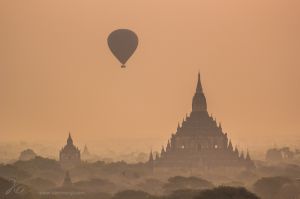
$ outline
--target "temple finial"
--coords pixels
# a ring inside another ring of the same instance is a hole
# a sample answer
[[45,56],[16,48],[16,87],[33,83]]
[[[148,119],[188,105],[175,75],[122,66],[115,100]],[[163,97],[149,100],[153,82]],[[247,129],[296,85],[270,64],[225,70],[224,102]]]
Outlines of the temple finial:
[[197,83],[196,92],[201,93],[199,92],[203,92],[201,81],[200,74],[200,72],[198,72],[198,79]]
[[207,105],[205,95],[204,95],[201,83],[200,77],[200,73],[198,73],[198,79],[197,84],[196,91],[193,98],[192,103],[192,112],[207,112]]
[[69,131],[69,135],[67,140],[67,144],[73,144],[73,141],[70,133]]

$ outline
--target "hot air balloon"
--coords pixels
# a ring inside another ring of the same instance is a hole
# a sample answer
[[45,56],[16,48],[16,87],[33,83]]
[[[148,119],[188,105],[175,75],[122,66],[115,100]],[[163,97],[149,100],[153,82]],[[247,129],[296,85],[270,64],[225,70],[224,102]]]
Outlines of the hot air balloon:
[[122,65],[121,67],[123,68],[127,67],[125,65],[127,61],[132,55],[135,51],[138,45],[138,38],[136,34],[132,31],[128,29],[118,29],[112,32],[111,32],[107,39],[108,45],[110,49],[113,54],[119,61]]

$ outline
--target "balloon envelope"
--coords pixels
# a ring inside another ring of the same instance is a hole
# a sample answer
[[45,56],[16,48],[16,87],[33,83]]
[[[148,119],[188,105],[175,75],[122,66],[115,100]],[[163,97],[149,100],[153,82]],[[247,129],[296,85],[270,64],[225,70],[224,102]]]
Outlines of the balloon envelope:
[[138,45],[138,38],[136,34],[132,31],[127,29],[119,29],[114,31],[109,35],[107,40],[109,48],[116,58],[122,63],[122,67],[125,67],[125,64],[135,51]]

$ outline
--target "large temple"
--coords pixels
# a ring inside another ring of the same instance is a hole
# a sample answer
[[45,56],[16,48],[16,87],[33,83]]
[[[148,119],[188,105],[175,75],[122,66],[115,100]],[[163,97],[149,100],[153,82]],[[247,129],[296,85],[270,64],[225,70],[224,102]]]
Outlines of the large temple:
[[228,138],[227,134],[222,129],[221,124],[217,124],[216,120],[208,114],[206,98],[203,92],[200,78],[200,74],[198,74],[198,79],[195,93],[192,102],[192,112],[184,119],[182,123],[178,125],[176,133],[172,134],[171,138],[168,142],[166,147],[162,147],[161,153],[155,156],[151,151],[148,163],[155,169],[162,168],[170,169],[171,168],[192,168],[203,169],[231,167],[238,168],[253,168],[254,164],[250,157],[248,150],[246,156],[235,147],[234,150],[232,143]]

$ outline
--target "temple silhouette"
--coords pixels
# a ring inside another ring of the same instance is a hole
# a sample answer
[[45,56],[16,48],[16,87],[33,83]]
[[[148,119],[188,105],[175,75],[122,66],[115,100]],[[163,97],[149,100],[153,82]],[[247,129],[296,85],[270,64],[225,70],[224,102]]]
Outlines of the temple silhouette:
[[163,146],[160,154],[154,155],[151,151],[148,163],[154,170],[176,168],[191,168],[204,169],[229,167],[240,168],[253,168],[254,164],[250,157],[248,150],[246,156],[245,156],[243,152],[239,152],[238,148],[233,149],[232,142],[228,139],[228,135],[223,131],[220,123],[218,124],[214,118],[208,114],[206,98],[203,91],[200,78],[200,73],[198,73],[198,79],[195,93],[192,100],[192,112],[184,119],[182,123],[178,125],[176,133],[172,134],[170,139],[168,142],[166,147]]
[[81,157],[80,150],[73,144],[73,140],[70,133],[69,134],[67,141],[67,144],[60,150],[59,157],[59,161],[62,168],[66,169],[70,169],[80,164],[81,162]]

